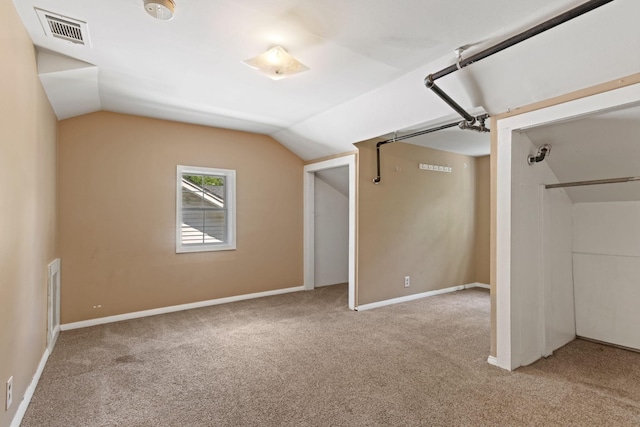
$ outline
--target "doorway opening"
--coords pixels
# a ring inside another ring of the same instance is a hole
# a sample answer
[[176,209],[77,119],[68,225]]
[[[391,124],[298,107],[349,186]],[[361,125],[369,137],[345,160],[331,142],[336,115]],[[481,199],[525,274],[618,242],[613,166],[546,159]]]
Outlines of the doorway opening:
[[[355,154],[306,165],[304,169],[304,288],[310,290],[318,286],[328,285],[335,280],[344,283],[343,277],[348,284],[348,305],[351,310],[356,310],[355,257],[355,229],[356,213],[355,195],[356,187]],[[334,215],[340,215],[338,211],[345,207],[347,211],[347,223],[329,227]],[[347,200],[346,206],[339,207],[343,204],[340,195],[346,196]],[[340,253],[346,255],[346,260],[341,258]],[[317,214],[324,212],[322,219]],[[316,207],[316,202],[323,204]],[[333,203],[334,209],[330,208]]]

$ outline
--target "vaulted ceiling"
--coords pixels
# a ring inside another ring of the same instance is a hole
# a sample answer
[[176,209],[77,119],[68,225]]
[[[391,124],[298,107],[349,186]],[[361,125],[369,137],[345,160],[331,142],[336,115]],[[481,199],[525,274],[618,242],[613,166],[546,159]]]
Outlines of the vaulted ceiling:
[[[492,0],[482,4],[472,0],[177,0],[174,20],[158,21],[145,12],[142,0],[111,0],[107,3],[82,0],[13,0],[25,26],[39,52],[39,71],[43,85],[59,119],[104,110],[268,134],[306,160],[352,150],[353,143],[390,133],[445,122],[455,117],[447,106],[423,86],[424,76],[455,62],[454,49],[467,44],[469,55],[584,2],[580,0]],[[640,71],[640,57],[634,50],[640,43],[637,19],[640,14],[640,1],[618,0],[438,81],[467,110],[496,113]],[[311,70],[276,82],[240,63],[279,43]],[[418,144],[474,155],[488,154],[488,137],[455,130],[411,141]],[[46,35],[34,7],[87,23],[88,42],[83,46]]]

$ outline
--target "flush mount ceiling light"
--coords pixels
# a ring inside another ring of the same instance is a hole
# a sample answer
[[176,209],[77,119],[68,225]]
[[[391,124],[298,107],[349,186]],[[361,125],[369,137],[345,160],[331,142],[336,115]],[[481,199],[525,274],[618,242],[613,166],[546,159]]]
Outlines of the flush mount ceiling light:
[[147,13],[157,19],[164,20],[168,20],[172,19],[174,15],[175,5],[174,0],[144,0],[144,6]]
[[280,46],[276,46],[253,58],[248,59],[242,62],[252,68],[256,69],[273,80],[277,80],[309,70],[309,68],[290,55],[287,51]]

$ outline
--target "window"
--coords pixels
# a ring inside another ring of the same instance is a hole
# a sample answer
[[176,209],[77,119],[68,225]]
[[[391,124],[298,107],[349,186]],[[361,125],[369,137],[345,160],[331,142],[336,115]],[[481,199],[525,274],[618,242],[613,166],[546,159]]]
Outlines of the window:
[[176,253],[225,250],[236,250],[235,233],[235,170],[218,169],[182,166],[178,165],[177,170],[177,211],[176,234]]

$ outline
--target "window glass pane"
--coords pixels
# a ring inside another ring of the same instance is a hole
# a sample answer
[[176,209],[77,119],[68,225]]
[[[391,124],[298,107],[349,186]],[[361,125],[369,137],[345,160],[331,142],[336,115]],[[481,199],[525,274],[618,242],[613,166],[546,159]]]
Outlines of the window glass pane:
[[[194,167],[191,171],[188,167],[178,166],[178,186],[180,211],[178,215],[178,227],[177,252],[188,252],[208,250],[226,250],[235,249],[235,211],[234,194],[229,194],[229,188],[235,189],[235,171]],[[184,250],[180,249],[189,246]]]
[[226,196],[225,189],[225,177],[219,176],[203,176],[204,186],[203,184],[204,197],[203,202],[205,207],[209,208],[218,209],[225,208],[225,200]]
[[183,210],[182,215],[182,225],[181,232],[182,244],[186,245],[199,244],[203,244],[204,232],[203,234],[204,224],[204,212],[201,210]]
[[182,203],[183,209],[196,208],[201,210],[203,202],[202,192],[198,193],[186,191],[182,191]]
[[209,243],[226,242],[226,211],[220,210],[205,211],[205,219],[203,232],[205,233]]
[[203,188],[197,183],[202,182],[202,176],[182,174],[182,204],[183,208],[190,208],[197,207],[199,208],[203,206]]

